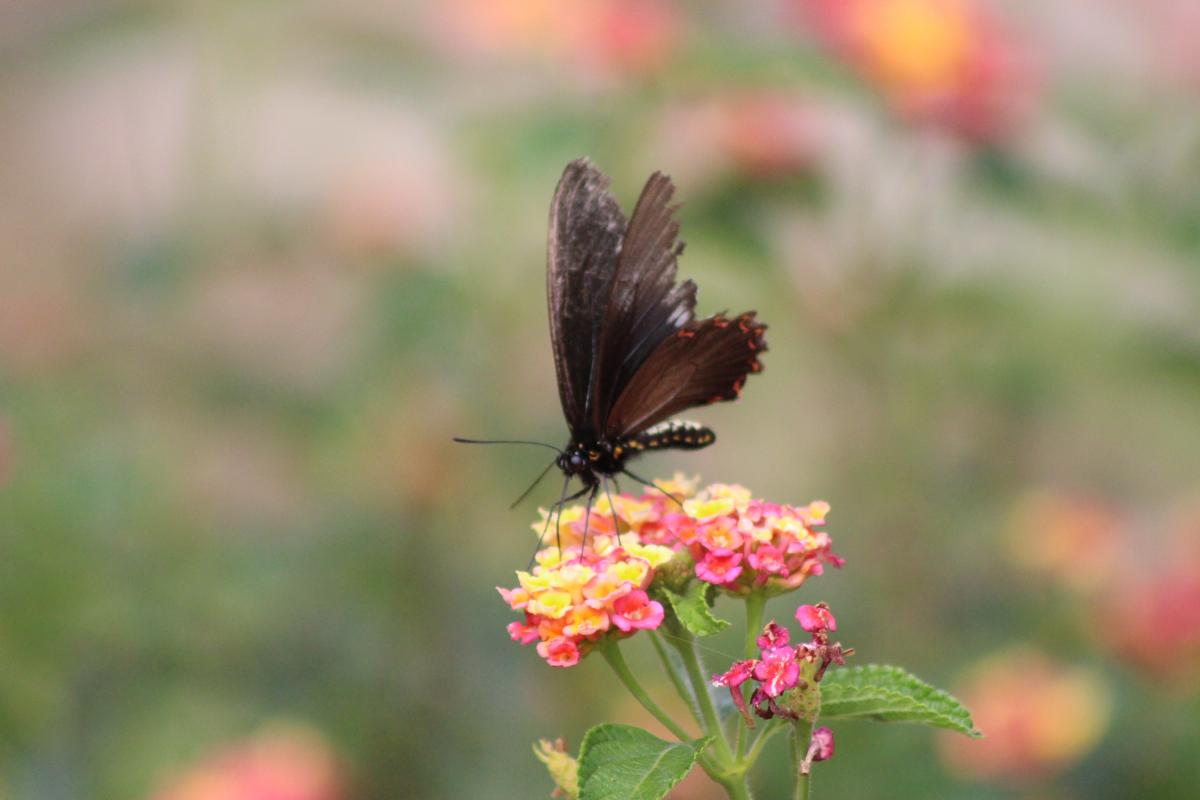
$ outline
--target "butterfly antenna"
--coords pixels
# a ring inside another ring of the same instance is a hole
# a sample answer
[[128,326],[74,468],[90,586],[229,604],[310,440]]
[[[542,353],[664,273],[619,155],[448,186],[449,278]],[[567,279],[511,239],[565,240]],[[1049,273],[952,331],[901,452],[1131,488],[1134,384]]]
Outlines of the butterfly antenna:
[[545,468],[528,488],[514,501],[510,504],[509,509],[513,509],[523,501],[540,483],[556,463],[556,460],[552,460]]
[[563,451],[556,447],[547,443],[525,440],[485,440],[471,439],[460,437],[453,437],[453,441],[458,443],[477,444],[516,444],[533,445],[547,448],[552,450],[561,455]]
[[657,485],[638,476],[622,467],[622,473],[628,476],[644,486],[655,489],[663,494],[677,504],[683,510],[683,503],[676,497]]

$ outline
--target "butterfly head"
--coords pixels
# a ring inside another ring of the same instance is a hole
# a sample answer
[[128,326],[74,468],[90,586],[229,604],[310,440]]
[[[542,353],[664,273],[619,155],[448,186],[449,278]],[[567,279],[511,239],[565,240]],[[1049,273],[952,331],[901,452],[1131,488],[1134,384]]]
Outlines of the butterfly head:
[[614,452],[614,448],[607,441],[595,441],[591,442],[572,442],[558,457],[557,464],[564,474],[573,476],[578,475],[588,484],[595,479],[595,475],[611,475],[620,471],[622,458]]

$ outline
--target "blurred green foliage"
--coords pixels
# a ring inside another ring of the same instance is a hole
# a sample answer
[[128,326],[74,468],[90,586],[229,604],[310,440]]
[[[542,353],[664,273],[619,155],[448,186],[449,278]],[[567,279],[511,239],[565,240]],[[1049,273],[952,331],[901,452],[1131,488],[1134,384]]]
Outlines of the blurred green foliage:
[[[595,721],[647,722],[597,660],[554,671],[503,633],[511,615],[494,593],[529,556],[528,525],[554,488],[515,512],[504,509],[544,464],[538,451],[452,447],[452,434],[564,440],[544,317],[544,234],[549,195],[565,162],[586,153],[608,172],[626,209],[650,170],[667,167],[681,182],[685,274],[701,284],[701,312],[755,308],[771,326],[766,367],[739,402],[697,412],[721,440],[703,453],[648,456],[641,473],[696,472],[783,502],[830,501],[832,537],[848,566],[806,584],[798,598],[829,601],[862,660],[903,664],[931,683],[951,686],[975,660],[1017,642],[1098,671],[1115,697],[1115,716],[1099,746],[1051,774],[980,783],[948,771],[925,730],[839,725],[837,757],[820,768],[818,790],[850,797],[1192,797],[1199,781],[1197,667],[1165,682],[1101,643],[1105,618],[1050,576],[1025,571],[1010,553],[1009,526],[1021,496],[1032,490],[1083,492],[1121,510],[1128,532],[1122,564],[1158,559],[1200,486],[1200,118],[1194,87],[1155,61],[1157,28],[1126,25],[1111,2],[1093,24],[1125,45],[1127,59],[1074,39],[1077,20],[1053,2],[1012,12],[1045,62],[1037,109],[1016,131],[983,144],[905,121],[788,15],[766,5],[674,4],[660,54],[626,63],[621,48],[582,54],[546,30],[489,24],[494,37],[472,50],[458,25],[480,5],[221,3],[22,3],[0,21],[0,163],[0,396],[0,796],[36,798],[151,796],[174,773],[276,719],[303,721],[327,738],[349,775],[348,796],[366,798],[538,797],[551,787],[529,744],[562,734],[574,746]],[[782,739],[760,778],[763,798],[785,792]],[[713,670],[739,649],[737,626],[709,642]],[[1121,598],[1125,570],[1116,569],[1100,595]],[[703,784],[683,783],[678,798],[713,796]],[[631,646],[635,664],[653,671],[652,655]],[[790,598],[773,601],[768,613],[791,615]]]

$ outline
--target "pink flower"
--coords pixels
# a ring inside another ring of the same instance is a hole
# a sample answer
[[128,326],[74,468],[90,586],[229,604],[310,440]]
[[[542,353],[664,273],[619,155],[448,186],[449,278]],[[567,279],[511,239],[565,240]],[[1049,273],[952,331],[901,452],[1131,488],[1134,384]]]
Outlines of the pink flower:
[[740,687],[745,681],[751,678],[756,662],[752,660],[736,661],[726,673],[713,676],[712,684],[719,687],[724,686],[730,689],[732,699],[736,707],[749,726],[753,728],[753,721],[746,708],[745,699]]
[[824,726],[816,728],[813,732],[809,753],[809,759],[814,762],[827,760],[833,756],[834,752],[834,738],[832,730]]
[[820,631],[837,631],[836,620],[825,603],[819,603],[815,605],[801,605],[796,612],[796,618],[806,632],[813,633]]
[[650,600],[645,591],[640,589],[636,589],[616,599],[613,604],[613,610],[611,620],[614,625],[623,632],[639,629],[656,629],[661,623],[664,616],[664,609],[659,602]]
[[527,614],[525,622],[516,621],[508,624],[507,629],[512,640],[518,642],[523,645],[527,645],[539,639],[539,630],[537,624],[530,624],[530,615]]
[[764,583],[770,575],[788,575],[788,570],[786,564],[784,552],[776,547],[768,545],[762,545],[748,555],[749,565],[760,573],[757,582]]
[[530,599],[529,593],[522,588],[508,589],[501,587],[496,587],[498,591],[506,603],[514,610],[524,610]]
[[741,547],[743,539],[740,533],[728,524],[717,523],[704,526],[700,536],[700,541],[707,550],[715,552],[730,552]]
[[809,774],[812,762],[823,761],[832,757],[834,752],[834,745],[833,732],[827,726],[814,729],[807,752],[800,766],[800,774],[805,775]]
[[731,583],[736,580],[742,571],[742,554],[738,552],[719,551],[706,553],[702,560],[698,561],[695,568],[696,575],[702,580],[718,585]]
[[764,651],[787,646],[789,641],[789,634],[786,628],[782,627],[773,620],[764,626],[763,633],[757,638],[756,642],[759,648]]
[[728,671],[720,675],[714,675],[712,681],[713,686],[735,688],[751,678],[755,664],[755,660],[745,660],[735,662]]
[[552,666],[563,667],[569,667],[578,663],[580,656],[579,648],[573,640],[563,635],[552,639],[540,642],[537,646],[537,652],[542,657]]
[[340,800],[353,796],[345,781],[342,765],[330,745],[319,732],[293,724],[275,723],[248,739],[232,742],[172,776],[148,797],[152,800],[307,800]]
[[[777,702],[784,693],[806,691],[819,682],[829,664],[844,664],[844,657],[853,653],[853,648],[843,648],[840,643],[829,643],[828,630],[822,617],[823,625],[812,632],[814,640],[794,646],[789,645],[789,632],[773,620],[766,624],[756,642],[761,652],[760,659],[735,662],[727,672],[713,677],[713,686],[729,686],[735,705],[751,727],[752,721],[747,711],[740,686],[751,677],[759,683],[750,699],[755,713],[765,719],[781,716],[798,719],[797,701],[805,702],[794,695]],[[797,617],[824,613],[831,624],[832,616],[824,603],[801,608],[814,610]],[[820,742],[832,754],[832,733],[827,741]],[[808,678],[801,680],[802,674],[807,674]]]
[[754,676],[762,685],[762,689],[768,697],[774,698],[797,685],[800,669],[794,649],[786,647],[777,647],[763,652],[763,658],[756,663],[754,669]]

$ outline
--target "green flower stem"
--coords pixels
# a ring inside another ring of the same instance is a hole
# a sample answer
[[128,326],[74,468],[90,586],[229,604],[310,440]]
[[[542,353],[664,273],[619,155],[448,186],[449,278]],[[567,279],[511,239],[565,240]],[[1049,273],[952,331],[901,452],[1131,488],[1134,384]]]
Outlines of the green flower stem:
[[[762,628],[766,602],[766,592],[761,589],[756,589],[745,598],[746,610],[746,627],[743,657],[748,660],[755,658],[757,651],[757,637]],[[740,716],[736,719],[737,731],[735,752],[738,759],[742,758],[745,752],[748,727]],[[747,705],[752,691],[749,681],[740,689]],[[748,763],[753,765],[753,758]]]
[[792,751],[796,781],[793,794],[793,800],[808,800],[810,793],[810,782],[811,774],[801,774],[801,766],[807,754],[812,737],[813,724],[799,721],[793,725],[792,736]]
[[780,717],[776,717],[761,728],[757,736],[753,741],[749,750],[742,759],[742,763],[747,770],[751,768],[760,756],[763,748],[772,736],[783,728]]
[[677,692],[684,700],[693,718],[699,726],[703,727],[703,721],[691,692],[687,686],[675,663],[671,661],[670,655],[666,650],[657,631],[649,631],[651,640],[657,654],[664,668]]
[[746,620],[747,626],[745,637],[743,657],[747,659],[754,659],[757,653],[757,639],[762,630],[766,601],[766,594],[764,590],[758,589],[753,591],[745,598],[746,608]]
[[688,743],[694,739],[657,705],[637,680],[629,668],[620,651],[616,639],[607,642],[599,648],[605,659],[621,681],[642,706],[678,739]]
[[705,732],[715,737],[715,746],[721,764],[726,767],[734,765],[735,759],[723,730],[710,692],[708,680],[700,663],[693,636],[686,630],[670,641],[680,654],[702,716]]
[[[684,742],[695,741],[685,731],[656,704],[637,680],[623,658],[616,640],[611,640],[599,648],[605,659],[621,681],[642,706],[678,739]],[[697,761],[712,779],[724,787],[731,800],[751,800],[742,772],[731,774],[725,756],[715,760],[709,755],[701,753]],[[728,754],[728,746],[718,728],[713,731],[705,731],[706,735],[714,735],[718,744],[724,746],[724,751]],[[677,688],[684,688],[681,681]]]

